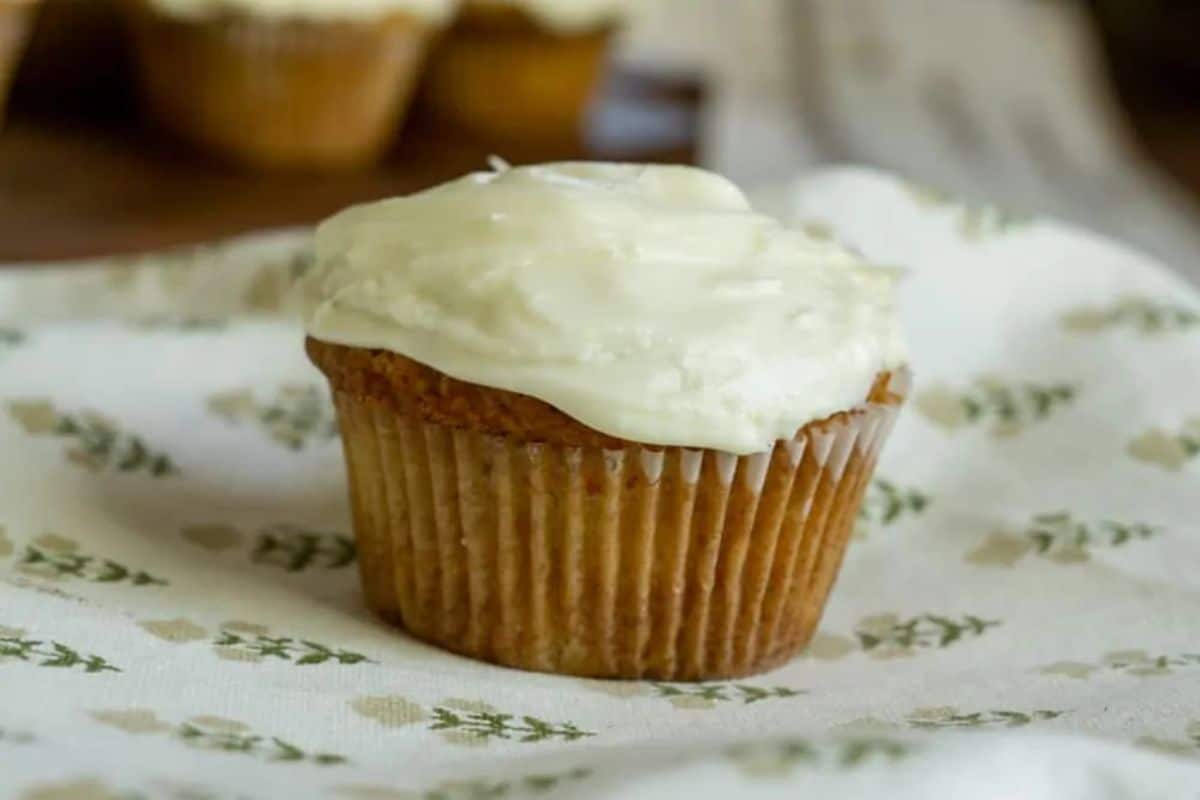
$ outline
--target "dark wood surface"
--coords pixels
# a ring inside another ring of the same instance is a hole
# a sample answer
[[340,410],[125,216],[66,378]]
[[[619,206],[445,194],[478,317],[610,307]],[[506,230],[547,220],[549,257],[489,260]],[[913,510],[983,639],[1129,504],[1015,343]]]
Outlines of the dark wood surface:
[[652,120],[644,135],[616,141],[610,136],[531,148],[480,144],[415,117],[400,135],[394,152],[380,166],[366,171],[328,174],[250,173],[222,165],[177,144],[137,121],[136,112],[98,117],[87,113],[75,118],[35,104],[29,109],[17,103],[6,128],[0,134],[0,262],[39,262],[143,251],[203,241],[263,228],[310,224],[349,204],[416,191],[484,166],[489,155],[499,155],[514,163],[579,158],[695,163],[696,155],[697,112],[704,100],[698,83],[689,80],[665,82],[634,74],[611,79],[599,107],[610,123],[613,114],[634,113],[641,121]]

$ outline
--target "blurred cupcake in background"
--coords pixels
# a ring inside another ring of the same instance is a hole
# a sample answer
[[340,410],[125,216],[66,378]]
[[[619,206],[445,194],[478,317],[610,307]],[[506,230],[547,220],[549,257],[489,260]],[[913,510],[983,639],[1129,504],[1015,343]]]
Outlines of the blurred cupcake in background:
[[343,168],[373,163],[390,145],[403,119],[430,39],[451,16],[456,0],[126,0],[145,102],[151,114],[179,136],[221,155],[250,166],[296,168]]
[[29,38],[32,27],[35,4],[35,0],[0,0],[0,123],[2,123],[9,88],[15,75],[18,63]]
[[630,0],[465,0],[456,24],[433,52],[425,81],[424,103],[432,116],[489,142],[575,142],[582,131],[588,106],[601,80],[610,40],[630,13]]

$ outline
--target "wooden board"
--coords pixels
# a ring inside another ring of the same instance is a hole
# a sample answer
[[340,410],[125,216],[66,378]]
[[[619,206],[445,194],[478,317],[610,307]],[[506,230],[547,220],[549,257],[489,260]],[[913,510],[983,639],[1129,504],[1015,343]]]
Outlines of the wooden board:
[[138,122],[134,115],[106,119],[52,115],[42,108],[24,111],[18,106],[0,136],[0,263],[37,262],[149,250],[209,240],[257,229],[313,223],[349,204],[415,191],[484,166],[489,155],[499,154],[515,164],[574,157],[694,164],[696,156],[697,113],[703,100],[699,85],[690,81],[664,82],[637,75],[621,75],[611,80],[599,105],[601,134],[590,141],[496,153],[494,148],[416,118],[406,127],[393,154],[381,166],[364,172],[324,175],[247,173],[213,162],[176,144]]

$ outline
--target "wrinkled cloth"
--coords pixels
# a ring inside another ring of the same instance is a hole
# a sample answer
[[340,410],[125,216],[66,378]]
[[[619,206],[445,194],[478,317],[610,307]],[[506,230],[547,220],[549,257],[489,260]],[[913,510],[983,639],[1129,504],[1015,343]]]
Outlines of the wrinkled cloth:
[[1093,234],[975,204],[865,170],[831,170],[761,196],[763,205],[908,273],[901,294],[913,351],[914,395],[887,447],[819,632],[802,659],[765,676],[705,685],[602,682],[516,672],[458,658],[420,643],[370,616],[360,595],[336,422],[322,379],[304,358],[287,287],[308,265],[306,233],[293,232],[69,269],[0,272],[0,797],[337,798],[454,800],[489,797],[1194,798],[1200,779],[1200,477],[1200,296],[1145,256]]

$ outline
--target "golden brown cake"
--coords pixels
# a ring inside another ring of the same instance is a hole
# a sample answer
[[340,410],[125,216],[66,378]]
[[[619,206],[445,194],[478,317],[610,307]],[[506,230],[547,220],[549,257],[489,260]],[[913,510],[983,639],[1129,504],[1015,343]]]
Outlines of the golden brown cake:
[[420,638],[465,655],[513,667],[600,678],[715,679],[760,672],[795,655],[813,633],[834,581],[874,464],[908,388],[890,274],[863,264],[843,250],[755,213],[732,183],[693,168],[592,164],[560,164],[478,173],[420,194],[350,209],[320,226],[316,264],[303,285],[308,354],[332,386],[347,461],[350,501],[367,601],[373,609]]
[[369,164],[391,146],[406,112],[434,26],[430,20],[409,12],[400,3],[395,11],[368,17],[258,15],[241,9],[215,11],[192,16],[166,13],[156,0],[126,0],[146,108],[163,125],[182,138],[219,155],[250,166],[294,168],[343,168]]
[[609,43],[616,26],[610,20],[582,30],[554,29],[518,6],[468,4],[455,24],[433,51],[423,85],[423,103],[433,117],[464,130],[486,143],[502,146],[527,142],[575,145],[582,134],[587,111],[602,78]]

